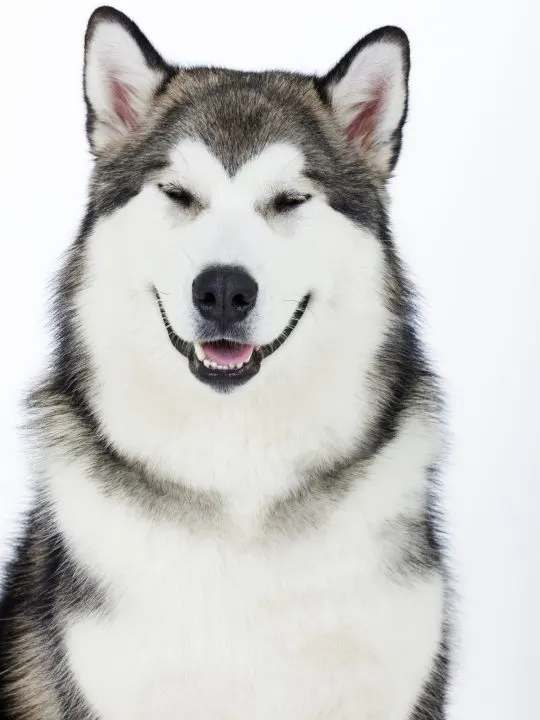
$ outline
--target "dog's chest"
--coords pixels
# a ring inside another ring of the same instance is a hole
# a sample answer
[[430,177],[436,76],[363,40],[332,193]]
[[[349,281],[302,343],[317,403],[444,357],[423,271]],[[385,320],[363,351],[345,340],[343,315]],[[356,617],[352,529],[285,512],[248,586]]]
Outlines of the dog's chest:
[[176,530],[129,526],[133,519],[126,522],[125,546],[104,548],[99,562],[108,577],[113,577],[111,609],[105,615],[74,619],[67,632],[68,659],[82,690],[102,720],[276,720],[313,720],[318,717],[339,720],[405,720],[425,675],[439,636],[440,588],[437,581],[417,581],[414,587],[392,582],[382,569],[380,556],[365,527],[331,522],[326,529],[294,542],[260,545],[213,538],[201,539]]

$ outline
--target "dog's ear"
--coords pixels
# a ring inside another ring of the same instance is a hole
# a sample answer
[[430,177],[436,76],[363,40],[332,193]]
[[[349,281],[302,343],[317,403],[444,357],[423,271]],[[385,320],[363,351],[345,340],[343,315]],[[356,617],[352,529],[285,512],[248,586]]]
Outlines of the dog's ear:
[[388,178],[396,163],[401,145],[402,129],[406,118],[408,98],[408,80],[410,65],[409,43],[406,34],[398,27],[385,27],[374,31],[357,43],[326,76],[317,81],[319,91],[330,104],[349,139],[384,179]]
[[90,17],[85,35],[84,94],[87,107],[87,132],[91,148],[97,156],[119,139],[137,131],[144,121],[156,91],[172,71],[136,25],[121,12],[109,7],[99,7]]

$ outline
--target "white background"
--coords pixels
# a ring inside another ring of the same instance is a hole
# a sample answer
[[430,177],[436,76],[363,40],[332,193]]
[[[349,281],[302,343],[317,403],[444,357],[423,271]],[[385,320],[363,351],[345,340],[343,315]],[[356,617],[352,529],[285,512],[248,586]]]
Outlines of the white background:
[[[395,234],[425,298],[426,338],[447,381],[454,441],[453,459],[445,475],[446,499],[462,603],[460,668],[454,692],[454,720],[529,720],[540,717],[538,682],[540,674],[540,531],[536,520],[540,509],[540,463],[537,450],[540,391],[540,224],[538,218],[540,179],[540,66],[537,44],[539,12],[535,0],[504,2],[411,2],[378,0],[316,4],[302,0],[264,4],[235,1],[203,3],[125,0],[119,7],[132,16],[167,59],[186,64],[217,64],[246,68],[283,67],[311,72],[325,72],[361,35],[383,24],[401,24],[412,43],[411,108],[402,155],[392,187]],[[90,159],[85,145],[81,79],[82,43],[85,23],[95,3],[29,0],[6,7],[0,29],[0,231],[1,245],[0,280],[0,563],[9,553],[5,539],[16,529],[15,512],[26,494],[24,452],[16,429],[23,390],[42,365],[48,345],[45,323],[49,279],[81,218]]]

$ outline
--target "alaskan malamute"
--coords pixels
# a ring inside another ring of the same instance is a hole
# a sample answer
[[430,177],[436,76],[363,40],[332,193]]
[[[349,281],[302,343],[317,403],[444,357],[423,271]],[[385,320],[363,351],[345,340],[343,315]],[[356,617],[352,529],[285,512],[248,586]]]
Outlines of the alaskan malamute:
[[55,310],[56,350],[47,373],[28,401],[36,489],[34,505],[4,584],[1,618],[0,717],[9,720],[443,720],[448,676],[448,584],[434,510],[434,486],[444,447],[439,387],[418,340],[412,291],[390,235],[386,184],[398,159],[407,109],[409,46],[403,30],[384,26],[361,39],[328,74],[318,77],[282,71],[242,72],[210,67],[179,68],[166,62],[129,18],[106,6],[92,14],[86,35],[84,81],[88,136],[94,159],[87,212],[60,274]]

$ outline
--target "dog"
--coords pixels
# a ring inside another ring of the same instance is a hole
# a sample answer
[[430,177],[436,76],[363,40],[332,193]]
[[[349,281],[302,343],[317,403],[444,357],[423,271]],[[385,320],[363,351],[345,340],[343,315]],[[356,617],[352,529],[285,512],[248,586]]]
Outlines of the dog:
[[1,608],[0,717],[10,720],[445,720],[451,670],[450,598],[439,487],[446,446],[443,387],[419,339],[415,293],[389,230],[388,182],[398,159],[407,112],[410,57],[407,35],[397,27],[382,27],[363,38],[323,77],[281,71],[243,72],[211,67],[176,67],[165,61],[133,21],[115,9],[102,6],[91,15],[85,38],[84,93],[93,164],[86,215],[59,272],[53,315],[56,342],[49,368],[27,398],[27,424],[35,485],[33,502],[5,578]]

